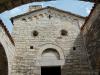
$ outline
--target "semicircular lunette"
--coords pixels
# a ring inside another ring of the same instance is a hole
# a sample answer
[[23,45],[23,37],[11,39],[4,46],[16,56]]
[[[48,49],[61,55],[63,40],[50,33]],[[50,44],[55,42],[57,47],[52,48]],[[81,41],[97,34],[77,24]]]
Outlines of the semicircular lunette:
[[45,49],[42,53],[42,60],[60,60],[60,56],[56,49],[52,48],[49,48]]

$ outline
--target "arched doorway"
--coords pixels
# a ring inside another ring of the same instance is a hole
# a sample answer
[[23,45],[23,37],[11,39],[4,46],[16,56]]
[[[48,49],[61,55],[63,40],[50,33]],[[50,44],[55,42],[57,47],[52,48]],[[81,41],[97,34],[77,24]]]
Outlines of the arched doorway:
[[0,44],[0,75],[8,75],[8,63],[6,54],[4,49],[1,43]]
[[59,61],[60,60],[60,56],[56,49],[52,48],[48,48],[46,49],[42,52],[41,59],[42,61],[43,59],[44,63],[46,62],[50,63],[50,64],[42,66],[41,67],[41,75],[61,75],[61,65],[54,65],[54,62],[52,61]]
[[38,66],[41,72],[40,71],[41,74],[39,75],[61,75],[61,69],[65,63],[64,53],[63,52],[62,48],[59,47],[59,46],[49,43],[47,44],[41,45],[41,47],[39,49],[37,56],[37,60],[35,64],[37,66]]

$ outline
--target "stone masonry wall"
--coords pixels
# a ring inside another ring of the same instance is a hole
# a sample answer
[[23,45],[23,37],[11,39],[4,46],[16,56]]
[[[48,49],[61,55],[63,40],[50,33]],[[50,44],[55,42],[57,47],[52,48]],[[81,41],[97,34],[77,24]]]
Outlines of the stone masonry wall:
[[[56,11],[53,9],[46,9],[32,13],[28,15],[23,16],[19,18],[14,19],[14,23],[13,21],[14,26],[12,35],[14,40],[15,40],[16,55],[14,59],[15,59],[12,68],[12,75],[41,75],[41,66],[38,64],[37,66],[36,64],[40,62],[38,61],[37,60],[38,54],[41,49],[44,45],[48,45],[48,49],[49,48],[49,44],[51,44],[56,48],[55,46],[60,47],[62,50],[64,58],[65,61],[63,65],[61,65],[61,74],[64,75],[92,75],[89,62],[88,61],[87,53],[84,46],[82,37],[80,31],[80,25],[84,23],[84,19],[78,17],[65,13]],[[61,30],[63,30],[67,31],[67,35],[61,35]],[[36,35],[38,36],[34,36],[34,31],[36,31]],[[37,33],[38,31],[38,35]],[[51,62],[50,60],[49,62]]]
[[98,5],[95,5],[95,7],[91,15],[91,16],[88,21],[85,25],[82,31],[83,31],[82,34],[83,32],[84,39],[86,46],[89,56],[89,60],[91,61],[91,65],[93,70],[99,72],[100,75],[100,4],[96,4]]
[[[15,52],[15,48],[8,36],[7,36],[5,31],[2,27],[0,23],[0,54],[1,52],[0,57],[0,64],[1,62],[0,67],[1,68],[3,69],[4,68],[5,70],[0,71],[0,75],[12,75],[10,74],[11,72],[11,67],[13,60],[13,59]],[[8,69],[8,74],[7,72]],[[8,63],[8,67],[7,65]],[[3,60],[2,61],[2,59],[3,59]],[[2,71],[3,71],[3,72],[2,73]],[[3,67],[2,67],[2,66],[3,66]]]

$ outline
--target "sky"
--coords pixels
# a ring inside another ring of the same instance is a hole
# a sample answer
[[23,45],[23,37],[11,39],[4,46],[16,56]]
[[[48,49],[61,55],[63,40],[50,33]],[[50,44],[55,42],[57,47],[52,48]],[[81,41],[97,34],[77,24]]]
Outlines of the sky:
[[88,16],[94,4],[89,2],[80,1],[76,0],[56,0],[58,1],[54,1],[42,2],[34,2],[23,5],[22,5],[11,10],[8,10],[0,14],[0,17],[8,29],[11,34],[13,27],[13,26],[10,20],[10,18],[24,13],[28,12],[29,6],[34,5],[42,5],[42,7],[51,6],[59,9],[73,13],[78,15],[86,17],[87,16]]

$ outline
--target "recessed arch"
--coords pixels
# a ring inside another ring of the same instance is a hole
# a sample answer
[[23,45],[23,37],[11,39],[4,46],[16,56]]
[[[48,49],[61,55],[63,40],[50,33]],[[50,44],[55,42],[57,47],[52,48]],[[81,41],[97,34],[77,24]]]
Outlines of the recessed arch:
[[[38,54],[37,54],[37,61],[36,61],[36,64],[37,66],[61,66],[61,65],[64,65],[65,62],[65,59],[64,59],[64,54],[63,54],[63,51],[62,48],[60,48],[59,46],[53,44],[45,44],[40,46]],[[46,58],[43,58],[43,56],[45,57],[46,56]],[[53,57],[52,56],[53,56]],[[52,58],[51,57],[52,57]]]
[[42,56],[42,60],[60,60],[60,56],[56,49],[52,48],[49,48],[45,49],[42,53],[41,58]]
[[63,49],[58,46],[53,44],[43,44],[45,45],[41,45],[39,49],[39,51],[37,55],[37,59],[41,59],[41,54],[42,56],[43,51],[49,48],[56,49],[56,50],[59,54],[60,56],[60,60],[64,60],[64,55],[62,50]]

